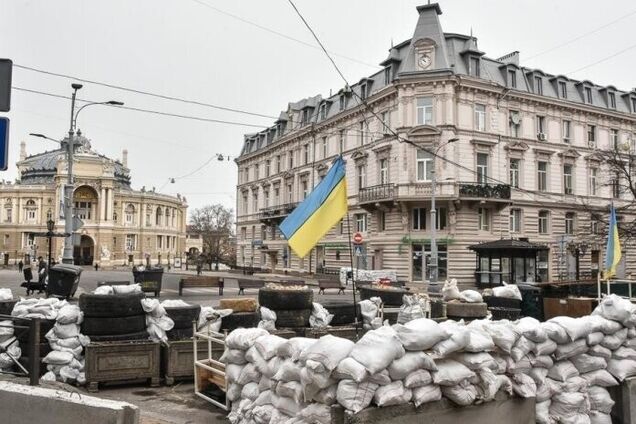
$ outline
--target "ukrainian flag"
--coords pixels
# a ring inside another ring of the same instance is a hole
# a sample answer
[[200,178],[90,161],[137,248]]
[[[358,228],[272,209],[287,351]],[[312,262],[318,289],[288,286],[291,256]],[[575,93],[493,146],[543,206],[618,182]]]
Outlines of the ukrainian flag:
[[618,231],[615,209],[612,204],[610,215],[610,221],[608,231],[608,238],[606,250],[605,265],[605,270],[604,275],[605,279],[609,279],[615,276],[617,266],[621,259],[621,249]]
[[324,178],[301,204],[280,224],[279,228],[286,238],[292,250],[301,258],[305,257],[324,235],[336,224],[340,221],[347,212],[347,190],[345,174],[345,162],[340,155],[334,162],[330,170]]

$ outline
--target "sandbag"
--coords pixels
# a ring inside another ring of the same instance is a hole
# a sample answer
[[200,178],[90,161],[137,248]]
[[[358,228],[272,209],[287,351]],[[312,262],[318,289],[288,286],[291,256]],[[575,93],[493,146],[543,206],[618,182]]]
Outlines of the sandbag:
[[570,343],[566,344],[559,345],[554,353],[554,356],[557,361],[564,360],[583,353],[587,352],[589,348],[587,342],[585,338],[582,338]]
[[582,374],[594,371],[601,369],[605,369],[607,365],[607,361],[603,358],[586,354],[581,354],[575,356],[570,359],[573,365],[576,367],[580,374]]
[[516,326],[516,330],[528,339],[536,343],[540,343],[545,342],[548,338],[548,336],[544,329],[541,326],[539,321],[534,318],[530,317],[523,317],[518,321]]
[[458,405],[463,406],[467,406],[473,403],[477,396],[477,391],[474,385],[473,385],[465,381],[459,384],[450,386],[441,386],[442,395]]
[[342,380],[338,383],[337,396],[337,400],[340,405],[354,413],[358,413],[363,409],[369,406],[375,393],[379,386],[377,384],[366,381],[361,383],[357,383],[352,380]]
[[611,350],[615,350],[619,348],[623,344],[627,338],[627,329],[623,328],[622,330],[618,331],[613,334],[605,336],[602,340],[600,344],[605,347]]
[[587,391],[590,404],[590,409],[599,411],[608,414],[611,412],[612,408],[615,403],[610,396],[609,392],[605,388],[597,386],[590,386]]
[[334,336],[327,334],[329,335],[322,336],[318,341],[307,348],[303,353],[302,359],[307,360],[313,360],[320,363],[330,372],[334,370],[340,362],[350,354],[355,345],[352,341]]
[[601,357],[607,360],[609,360],[612,356],[612,351],[604,347],[599,344],[600,345],[595,345],[591,347],[590,348],[587,353],[590,355],[597,356]]
[[294,381],[282,382],[282,381],[277,384],[275,392],[278,396],[290,398],[297,402],[301,402],[304,400],[303,393],[303,387],[299,381]]
[[268,335],[268,332],[262,329],[254,328],[238,328],[230,333],[225,340],[225,345],[231,349],[247,350],[252,347],[256,339],[262,336]]
[[438,368],[432,358],[424,352],[407,352],[403,357],[395,360],[388,366],[388,371],[392,380],[401,380],[416,370],[423,369],[431,371],[434,371]]
[[554,394],[550,408],[550,415],[562,418],[566,418],[580,414],[586,415],[589,411],[587,404],[587,397],[582,393],[574,393],[563,392]]
[[278,347],[287,341],[285,339],[276,335],[267,334],[258,338],[254,341],[254,345],[261,355],[267,361],[276,356]]
[[527,355],[531,352],[536,349],[536,344],[528,339],[524,336],[520,336],[519,338],[511,350],[510,355],[513,359],[513,360],[518,361],[522,358]]
[[228,364],[244,365],[248,362],[245,358],[245,351],[236,349],[225,349],[225,350],[219,361]]
[[592,313],[594,315],[600,315],[607,319],[619,322],[628,327],[634,327],[632,315],[636,313],[636,307],[628,300],[614,294],[610,294],[602,299],[601,303],[598,305]]
[[627,347],[621,346],[612,353],[612,357],[616,359],[627,359],[636,360],[636,350]]
[[349,379],[353,380],[358,383],[359,383],[366,379],[369,375],[367,370],[364,365],[361,364],[353,358],[349,357],[342,360],[334,372],[334,376],[339,379]]
[[545,400],[547,401],[537,402],[535,406],[536,424],[551,424],[554,422],[550,419],[549,409],[551,402],[550,400]]
[[329,406],[321,404],[314,403],[309,405],[305,408],[300,411],[296,416],[300,420],[299,423],[326,424],[331,424],[331,412]]
[[476,328],[472,328],[468,327],[468,342],[464,349],[469,352],[474,352],[476,353],[494,350],[495,346],[494,342],[492,338],[489,334],[484,331],[480,330]]
[[586,338],[593,330],[587,321],[581,318],[575,318],[564,316],[560,316],[551,319],[547,322],[555,323],[561,326],[565,331],[568,335],[570,341],[575,341],[582,338]]
[[483,329],[492,337],[493,341],[498,348],[507,353],[510,353],[512,348],[516,342],[520,335],[509,321],[500,321],[496,322],[493,322],[489,325],[484,325]]
[[446,302],[453,300],[459,300],[461,295],[459,290],[457,286],[457,279],[446,280],[442,288],[442,292],[443,300]]
[[302,352],[317,342],[317,339],[301,337],[293,337],[277,347],[277,355],[284,358],[290,358],[294,361],[297,361],[299,359]]
[[432,373],[434,383],[443,386],[453,386],[458,384],[463,381],[476,376],[475,373],[462,364],[454,360],[448,359],[442,359],[436,363],[438,369]]
[[594,346],[600,344],[603,339],[605,335],[602,331],[598,331],[596,332],[590,333],[587,337],[586,341],[589,347]]
[[606,414],[601,412],[592,410],[589,414],[590,422],[590,424],[612,424],[611,414]]
[[569,342],[570,338],[564,328],[560,325],[555,322],[551,322],[542,322],[541,325],[542,328],[546,333],[550,339],[559,344],[563,344]]
[[519,396],[523,398],[531,398],[536,397],[536,393],[537,389],[535,381],[529,376],[525,374],[520,373],[512,375],[512,386],[515,393]]
[[438,401],[442,399],[442,394],[440,386],[432,384],[427,385],[415,388],[412,391],[412,400],[417,408],[423,404]]
[[329,311],[320,304],[313,301],[312,306],[312,313],[309,319],[310,327],[313,328],[323,328],[329,325],[335,315],[329,313]]
[[259,388],[257,383],[247,383],[241,390],[240,397],[243,399],[249,399],[253,401],[258,398],[258,397],[260,393]]
[[397,324],[393,326],[400,341],[406,350],[415,351],[421,351],[430,349],[439,342],[448,338],[449,334],[441,328],[437,322],[425,318],[421,318],[409,322],[403,325]]
[[381,372],[374,374],[373,374],[368,377],[368,381],[372,382],[381,386],[383,386],[391,383],[390,374],[389,376],[388,370],[382,370]]
[[[372,375],[386,368],[395,360],[404,356],[405,351],[396,332],[393,328],[386,326],[381,327],[381,328],[367,332],[355,345],[351,351],[350,356],[362,364]],[[416,321],[411,321],[407,326],[411,323]]]
[[306,401],[314,400],[319,403],[327,405],[332,405],[336,402],[337,392],[337,385],[333,385],[319,391],[313,395],[312,399],[306,399]]
[[403,295],[403,303],[398,314],[397,323],[404,324],[415,319],[425,318],[426,316],[428,298],[425,298],[420,295]]
[[621,382],[627,378],[632,377],[636,375],[636,361],[628,359],[613,359],[613,358],[608,361],[607,370],[612,375],[620,382]]
[[278,369],[272,378],[273,380],[286,382],[289,381],[300,381],[301,368],[299,364],[295,363],[290,360],[284,360],[282,364]]
[[485,352],[473,353],[467,352],[457,353],[458,354],[453,355],[453,359],[461,363],[467,367],[471,370],[476,370],[489,367],[494,365],[494,361],[493,357],[489,354]]
[[447,323],[453,323],[454,325],[447,324],[443,329],[451,336],[444,339],[433,346],[432,351],[435,356],[439,358],[443,358],[451,354],[451,353],[463,350],[469,342],[469,330],[464,326],[458,325],[451,321],[447,321]]
[[543,342],[534,344],[533,352],[538,356],[545,355],[551,355],[556,351],[557,347],[557,343],[550,339],[548,339]]
[[402,381],[395,381],[385,386],[380,386],[376,391],[374,395],[374,400],[375,404],[381,407],[386,406],[407,404],[411,399],[412,393],[410,389],[405,388]]
[[600,369],[587,373],[581,374],[581,377],[586,380],[588,386],[610,387],[619,385],[618,381],[605,369]]
[[549,369],[548,376],[553,379],[558,381],[565,382],[569,378],[580,375],[578,371],[571,361],[567,360],[563,360],[555,363],[553,367]]
[[478,292],[474,290],[465,290],[460,293],[459,300],[463,302],[470,303],[483,303],[483,299],[482,295]]
[[405,387],[409,389],[413,389],[432,384],[433,380],[431,373],[427,370],[422,369],[418,369],[405,377],[404,382]]

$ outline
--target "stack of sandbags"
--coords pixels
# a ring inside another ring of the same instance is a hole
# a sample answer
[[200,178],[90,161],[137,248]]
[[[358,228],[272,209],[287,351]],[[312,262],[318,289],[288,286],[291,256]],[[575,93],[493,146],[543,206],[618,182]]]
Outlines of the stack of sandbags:
[[141,304],[143,309],[146,314],[146,321],[147,331],[151,340],[157,342],[167,343],[168,338],[166,332],[173,329],[174,325],[174,322],[168,315],[165,308],[160,303],[158,299],[150,299],[146,298],[141,300]]
[[16,317],[25,318],[38,318],[46,320],[55,320],[57,317],[58,310],[62,307],[68,304],[68,302],[64,300],[60,300],[56,298],[52,298],[40,299],[32,298],[30,299],[21,299],[13,308],[11,315]]
[[14,335],[13,321],[5,320],[0,322],[0,371],[12,371],[16,364],[22,353],[20,347],[19,342]]
[[70,383],[85,384],[83,348],[90,343],[90,339],[86,336],[81,334],[80,329],[80,325],[83,320],[83,314],[80,310],[79,306],[67,304],[59,309],[54,327],[45,335],[52,350],[42,360],[47,366],[48,373],[41,377],[45,380],[56,380]]

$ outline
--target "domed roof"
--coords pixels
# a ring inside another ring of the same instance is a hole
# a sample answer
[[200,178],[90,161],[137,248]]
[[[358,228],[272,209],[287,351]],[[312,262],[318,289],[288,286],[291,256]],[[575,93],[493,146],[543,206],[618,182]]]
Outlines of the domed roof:
[[[57,173],[58,162],[65,159],[67,153],[68,137],[61,141],[61,148],[54,150],[36,154],[28,157],[18,163],[21,174],[20,176],[21,184],[50,184],[54,182],[54,178]],[[75,161],[81,161],[82,157],[91,157],[106,159],[113,167],[115,182],[120,184],[124,188],[130,188],[130,175],[129,170],[118,161],[109,158],[93,150],[89,140],[79,133],[75,138]]]

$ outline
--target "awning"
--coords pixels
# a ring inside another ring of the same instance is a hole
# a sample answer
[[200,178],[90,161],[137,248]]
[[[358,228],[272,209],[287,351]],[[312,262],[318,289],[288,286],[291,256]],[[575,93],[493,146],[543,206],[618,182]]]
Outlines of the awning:
[[468,246],[468,249],[475,251],[479,253],[483,252],[504,251],[533,251],[548,250],[547,246],[530,242],[526,240],[512,239],[502,239],[498,240]]

